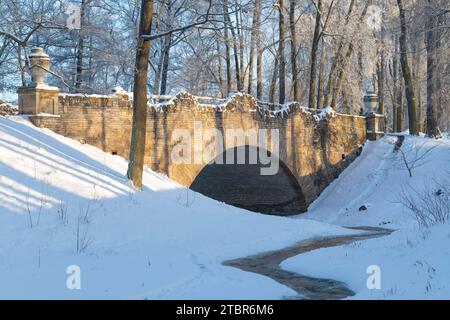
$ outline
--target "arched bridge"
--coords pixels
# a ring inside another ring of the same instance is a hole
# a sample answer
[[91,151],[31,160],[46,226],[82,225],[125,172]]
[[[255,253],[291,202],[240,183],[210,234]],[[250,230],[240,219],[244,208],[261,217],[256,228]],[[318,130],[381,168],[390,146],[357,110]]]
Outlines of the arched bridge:
[[[358,155],[367,138],[375,139],[383,133],[383,118],[377,115],[363,116],[354,116],[308,110],[296,103],[270,108],[259,103],[250,95],[238,93],[229,99],[218,103],[199,103],[203,100],[186,93],[180,93],[164,102],[150,105],[147,122],[146,164],[155,171],[162,172],[181,184],[206,195],[233,205],[264,213],[284,215],[306,212],[308,206]],[[128,95],[120,92],[109,96],[61,94],[55,89],[20,88],[19,93],[19,107],[22,113],[33,114],[30,119],[37,127],[45,127],[65,136],[99,147],[105,151],[128,158],[131,131],[132,103]],[[260,174],[274,169],[279,169],[269,174]]]

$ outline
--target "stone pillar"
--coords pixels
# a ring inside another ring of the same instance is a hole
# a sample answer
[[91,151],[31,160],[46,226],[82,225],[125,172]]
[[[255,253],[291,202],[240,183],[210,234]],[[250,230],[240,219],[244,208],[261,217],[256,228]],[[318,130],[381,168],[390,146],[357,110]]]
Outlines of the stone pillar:
[[42,48],[33,48],[29,57],[31,66],[29,67],[32,79],[32,82],[29,86],[21,87],[17,90],[18,96],[19,114],[37,114],[41,113],[52,114],[58,114],[58,100],[59,88],[48,86],[44,81],[50,67],[50,58],[44,51]]
[[384,116],[379,114],[371,113],[366,116],[366,135],[368,140],[378,140],[384,136],[385,132],[385,118]]
[[364,98],[364,104],[366,112],[366,135],[368,140],[377,140],[383,137],[385,133],[385,119],[384,115],[377,114],[378,104],[378,98],[376,94],[372,92],[367,92]]

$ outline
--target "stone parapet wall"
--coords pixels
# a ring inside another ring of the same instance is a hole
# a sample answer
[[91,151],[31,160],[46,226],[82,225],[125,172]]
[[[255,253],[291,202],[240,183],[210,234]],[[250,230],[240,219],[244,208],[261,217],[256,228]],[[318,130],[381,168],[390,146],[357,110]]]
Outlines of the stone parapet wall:
[[[206,163],[196,164],[178,164],[173,162],[171,155],[174,148],[181,142],[173,138],[174,129],[184,129],[195,137],[195,124],[201,123],[202,130],[217,129],[224,134],[227,129],[257,130],[262,129],[278,129],[280,137],[280,150],[279,157],[285,172],[283,176],[293,178],[296,189],[286,190],[286,194],[294,190],[297,195],[296,210],[292,210],[292,203],[273,213],[284,214],[305,211],[308,205],[315,200],[322,190],[342,172],[361,151],[361,146],[366,142],[368,125],[378,124],[364,117],[327,113],[319,115],[294,103],[282,107],[276,111],[269,111],[259,106],[252,96],[244,94],[237,94],[229,100],[218,105],[200,104],[194,96],[186,93],[181,93],[169,101],[156,105],[149,106],[147,122],[147,137],[145,163],[153,170],[167,174],[170,178],[188,187],[201,191],[203,184],[208,184],[208,190],[215,189],[208,179],[197,179],[205,171]],[[31,120],[36,126],[47,128],[67,137],[95,146],[107,152],[128,158],[131,132],[132,110],[132,102],[127,95],[91,96],[60,94],[57,99],[56,116],[39,114],[31,116]],[[239,186],[244,182],[236,180],[236,192],[224,192],[219,186],[216,191],[208,195],[238,206],[241,198]],[[262,204],[260,199],[255,201],[255,205],[264,205],[276,204],[276,193],[266,195]],[[237,146],[224,135],[224,149],[231,149]],[[244,207],[251,208],[251,194],[246,199]],[[211,141],[196,140],[194,144],[210,144]],[[217,179],[225,179],[218,170]],[[245,145],[251,145],[251,141],[246,141]],[[211,155],[211,159],[219,155]],[[267,184],[271,184],[268,176]],[[192,145],[193,155],[195,151]]]

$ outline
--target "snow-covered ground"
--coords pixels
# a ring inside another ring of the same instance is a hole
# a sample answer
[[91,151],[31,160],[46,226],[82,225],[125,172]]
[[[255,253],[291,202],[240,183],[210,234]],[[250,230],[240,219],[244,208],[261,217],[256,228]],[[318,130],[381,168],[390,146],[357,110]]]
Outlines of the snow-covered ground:
[[[187,190],[163,176],[147,170],[144,177],[145,188],[142,193],[135,193],[125,177],[127,162],[122,158],[104,153],[98,149],[57,135],[48,130],[36,129],[25,117],[0,118],[0,298],[76,299],[81,298],[137,298],[159,299],[270,298],[274,299],[295,295],[294,291],[262,276],[223,266],[222,261],[287,246],[303,239],[318,235],[347,234],[348,230],[325,223],[270,216],[253,213],[226,205]],[[70,264],[81,267],[81,290],[67,290],[67,268]],[[77,253],[77,241],[82,250],[83,243],[88,243],[87,248]]]
[[[348,226],[364,225],[390,228],[398,230],[386,237],[357,242],[344,246],[321,249],[297,256],[284,261],[280,266],[284,269],[315,277],[330,278],[347,283],[356,294],[352,299],[450,299],[450,223],[436,225],[430,228],[420,228],[417,222],[398,200],[403,190],[411,192],[427,189],[440,190],[436,183],[448,186],[450,182],[450,140],[446,139],[437,141],[422,137],[418,138],[406,137],[402,147],[407,161],[414,167],[411,178],[402,160],[400,152],[394,153],[392,144],[396,141],[396,137],[389,136],[378,142],[368,142],[362,154],[312,205],[309,212],[297,217],[303,219],[313,219]],[[380,271],[381,289],[368,290],[366,282],[373,271],[367,272],[367,268],[373,265],[378,266]],[[363,204],[368,210],[358,211]]]
[[[144,192],[134,192],[125,177],[127,164],[124,159],[35,127],[25,118],[17,117],[0,117],[0,298],[81,299],[97,298],[140,299],[242,299],[276,299],[296,294],[291,290],[268,278],[221,265],[222,261],[289,246],[305,238],[356,233],[340,226],[378,226],[397,229],[392,235],[335,248],[321,249],[289,259],[282,263],[283,268],[318,277],[330,278],[346,282],[357,294],[354,298],[450,298],[450,224],[438,225],[427,230],[418,228],[417,223],[396,200],[399,192],[406,183],[416,186],[431,183],[432,179],[446,179],[450,161],[450,140],[437,142],[423,138],[406,138],[403,147],[408,158],[417,157],[433,147],[422,160],[417,162],[410,178],[393,146],[397,137],[387,137],[381,141],[367,143],[362,154],[313,204],[308,213],[289,218],[263,215],[228,206],[188,190],[162,175],[146,170],[144,176]],[[67,269],[71,264],[81,267],[81,290],[69,290],[66,285]],[[367,290],[368,265],[378,265],[381,270],[381,290]],[[368,210],[358,211],[363,204]]]

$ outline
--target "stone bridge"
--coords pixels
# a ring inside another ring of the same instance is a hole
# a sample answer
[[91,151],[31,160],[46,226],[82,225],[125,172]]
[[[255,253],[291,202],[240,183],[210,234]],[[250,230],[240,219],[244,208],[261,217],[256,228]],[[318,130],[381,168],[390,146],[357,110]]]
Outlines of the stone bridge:
[[[298,102],[270,109],[259,104],[252,96],[239,93],[219,104],[200,103],[196,97],[186,93],[181,93],[161,104],[149,104],[145,163],[152,169],[165,174],[182,185],[211,197],[239,207],[264,213],[284,215],[303,212],[336,177],[359,155],[366,139],[375,139],[383,133],[383,118],[377,115],[363,116],[354,116],[325,112],[320,113],[300,107]],[[44,86],[19,88],[19,109],[22,114],[30,114],[31,122],[39,127],[48,128],[57,133],[97,147],[107,152],[128,158],[131,132],[132,110],[132,99],[120,91],[108,96],[59,93],[58,89]],[[264,145],[266,154],[279,159],[279,169],[275,175],[260,175],[260,169],[268,166],[259,159],[256,163],[248,161],[252,151],[260,151],[261,145],[249,136],[239,139],[226,133],[230,128],[246,133],[265,129],[271,135],[271,129],[278,129],[279,143],[275,151],[271,142]],[[199,150],[207,149],[210,153],[200,161],[179,162],[174,160],[172,155],[182,145],[194,159]],[[210,162],[210,160],[226,159],[229,154],[233,157],[241,151],[246,151],[246,163],[220,164]],[[213,130],[222,134],[205,136]],[[192,137],[192,143],[182,138],[186,135]],[[222,148],[211,148],[211,144],[224,146]]]
[[[187,93],[181,93],[174,97],[163,98],[163,103],[149,104],[146,139],[145,162],[151,169],[165,174],[182,185],[216,199],[236,206],[263,213],[285,215],[303,212],[336,177],[359,155],[367,139],[376,139],[384,133],[384,117],[371,113],[366,116],[353,116],[306,109],[295,103],[278,106],[257,102],[252,96],[238,93],[227,100],[216,103],[206,102]],[[121,89],[110,95],[61,94],[58,88],[46,85],[43,80],[50,65],[50,59],[41,48],[35,48],[30,56],[33,85],[18,89],[19,113],[30,115],[31,122],[37,126],[50,129],[59,134],[97,147],[105,151],[128,159],[131,136],[132,108],[132,97]],[[252,133],[266,132],[267,139],[254,139]],[[273,174],[260,174],[272,166],[275,162],[277,166]],[[273,159],[269,164],[266,158]]]

